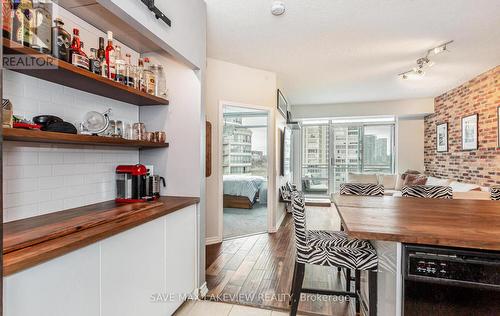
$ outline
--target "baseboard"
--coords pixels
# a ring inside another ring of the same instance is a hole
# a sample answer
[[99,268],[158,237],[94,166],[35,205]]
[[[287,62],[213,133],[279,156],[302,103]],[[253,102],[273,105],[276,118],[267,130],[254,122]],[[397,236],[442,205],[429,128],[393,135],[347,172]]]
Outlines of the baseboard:
[[285,210],[282,215],[278,221],[277,221],[276,225],[270,232],[270,233],[274,233],[278,231],[287,213],[286,212]]
[[210,245],[220,243],[222,242],[222,239],[217,236],[213,236],[215,237],[207,237],[205,240],[205,245]]

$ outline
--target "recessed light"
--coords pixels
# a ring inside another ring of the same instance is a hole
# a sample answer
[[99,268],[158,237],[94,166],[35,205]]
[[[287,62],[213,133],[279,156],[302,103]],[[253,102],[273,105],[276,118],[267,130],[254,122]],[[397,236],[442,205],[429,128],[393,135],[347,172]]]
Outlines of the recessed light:
[[280,15],[284,14],[285,10],[285,5],[283,1],[274,1],[271,8],[271,13],[276,16],[280,16]]

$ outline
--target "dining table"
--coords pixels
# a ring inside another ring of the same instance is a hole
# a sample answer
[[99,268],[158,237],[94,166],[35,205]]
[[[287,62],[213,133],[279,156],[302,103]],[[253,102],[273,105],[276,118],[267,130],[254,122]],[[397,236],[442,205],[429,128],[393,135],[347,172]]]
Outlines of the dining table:
[[378,315],[402,315],[403,307],[403,249],[405,245],[421,245],[454,249],[470,249],[484,251],[500,251],[500,202],[488,200],[448,199],[435,199],[408,197],[336,195],[332,199],[341,221],[342,228],[350,238],[369,240],[377,252],[379,261],[377,277],[377,303]]

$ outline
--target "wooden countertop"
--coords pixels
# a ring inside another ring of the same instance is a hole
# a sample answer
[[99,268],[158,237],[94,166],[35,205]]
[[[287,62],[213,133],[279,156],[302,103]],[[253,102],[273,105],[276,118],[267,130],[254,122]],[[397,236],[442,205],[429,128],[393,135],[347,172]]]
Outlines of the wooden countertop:
[[3,244],[3,260],[4,276],[36,265],[139,225],[176,211],[199,202],[199,197],[173,197],[167,196],[153,202],[126,204],[117,204],[113,201],[104,202],[35,217],[24,219],[3,224],[4,235]]
[[394,241],[398,242],[493,250],[500,251],[500,201],[453,199],[449,200],[441,199],[435,199],[392,197],[372,197],[344,196],[336,195],[334,201],[345,229],[349,235],[360,239]]

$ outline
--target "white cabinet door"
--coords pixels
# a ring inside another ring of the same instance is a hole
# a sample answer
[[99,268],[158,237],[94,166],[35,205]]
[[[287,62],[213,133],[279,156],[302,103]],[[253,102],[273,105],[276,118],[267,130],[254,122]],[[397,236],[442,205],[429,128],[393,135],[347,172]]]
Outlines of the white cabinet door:
[[28,269],[19,272],[4,278],[4,316],[10,316],[92,316],[99,316],[99,244],[94,244]]
[[167,315],[171,315],[180,305],[182,302],[183,295],[191,294],[196,287],[196,255],[197,251],[196,232],[196,205],[194,205],[166,216],[166,232],[165,236],[166,246],[166,293],[178,299],[167,302]]
[[164,226],[165,218],[160,218],[109,238],[101,242],[101,266],[102,316],[129,316],[146,315],[151,316],[160,315],[165,316],[165,304],[152,302],[151,297],[156,294],[165,292],[165,245]]

